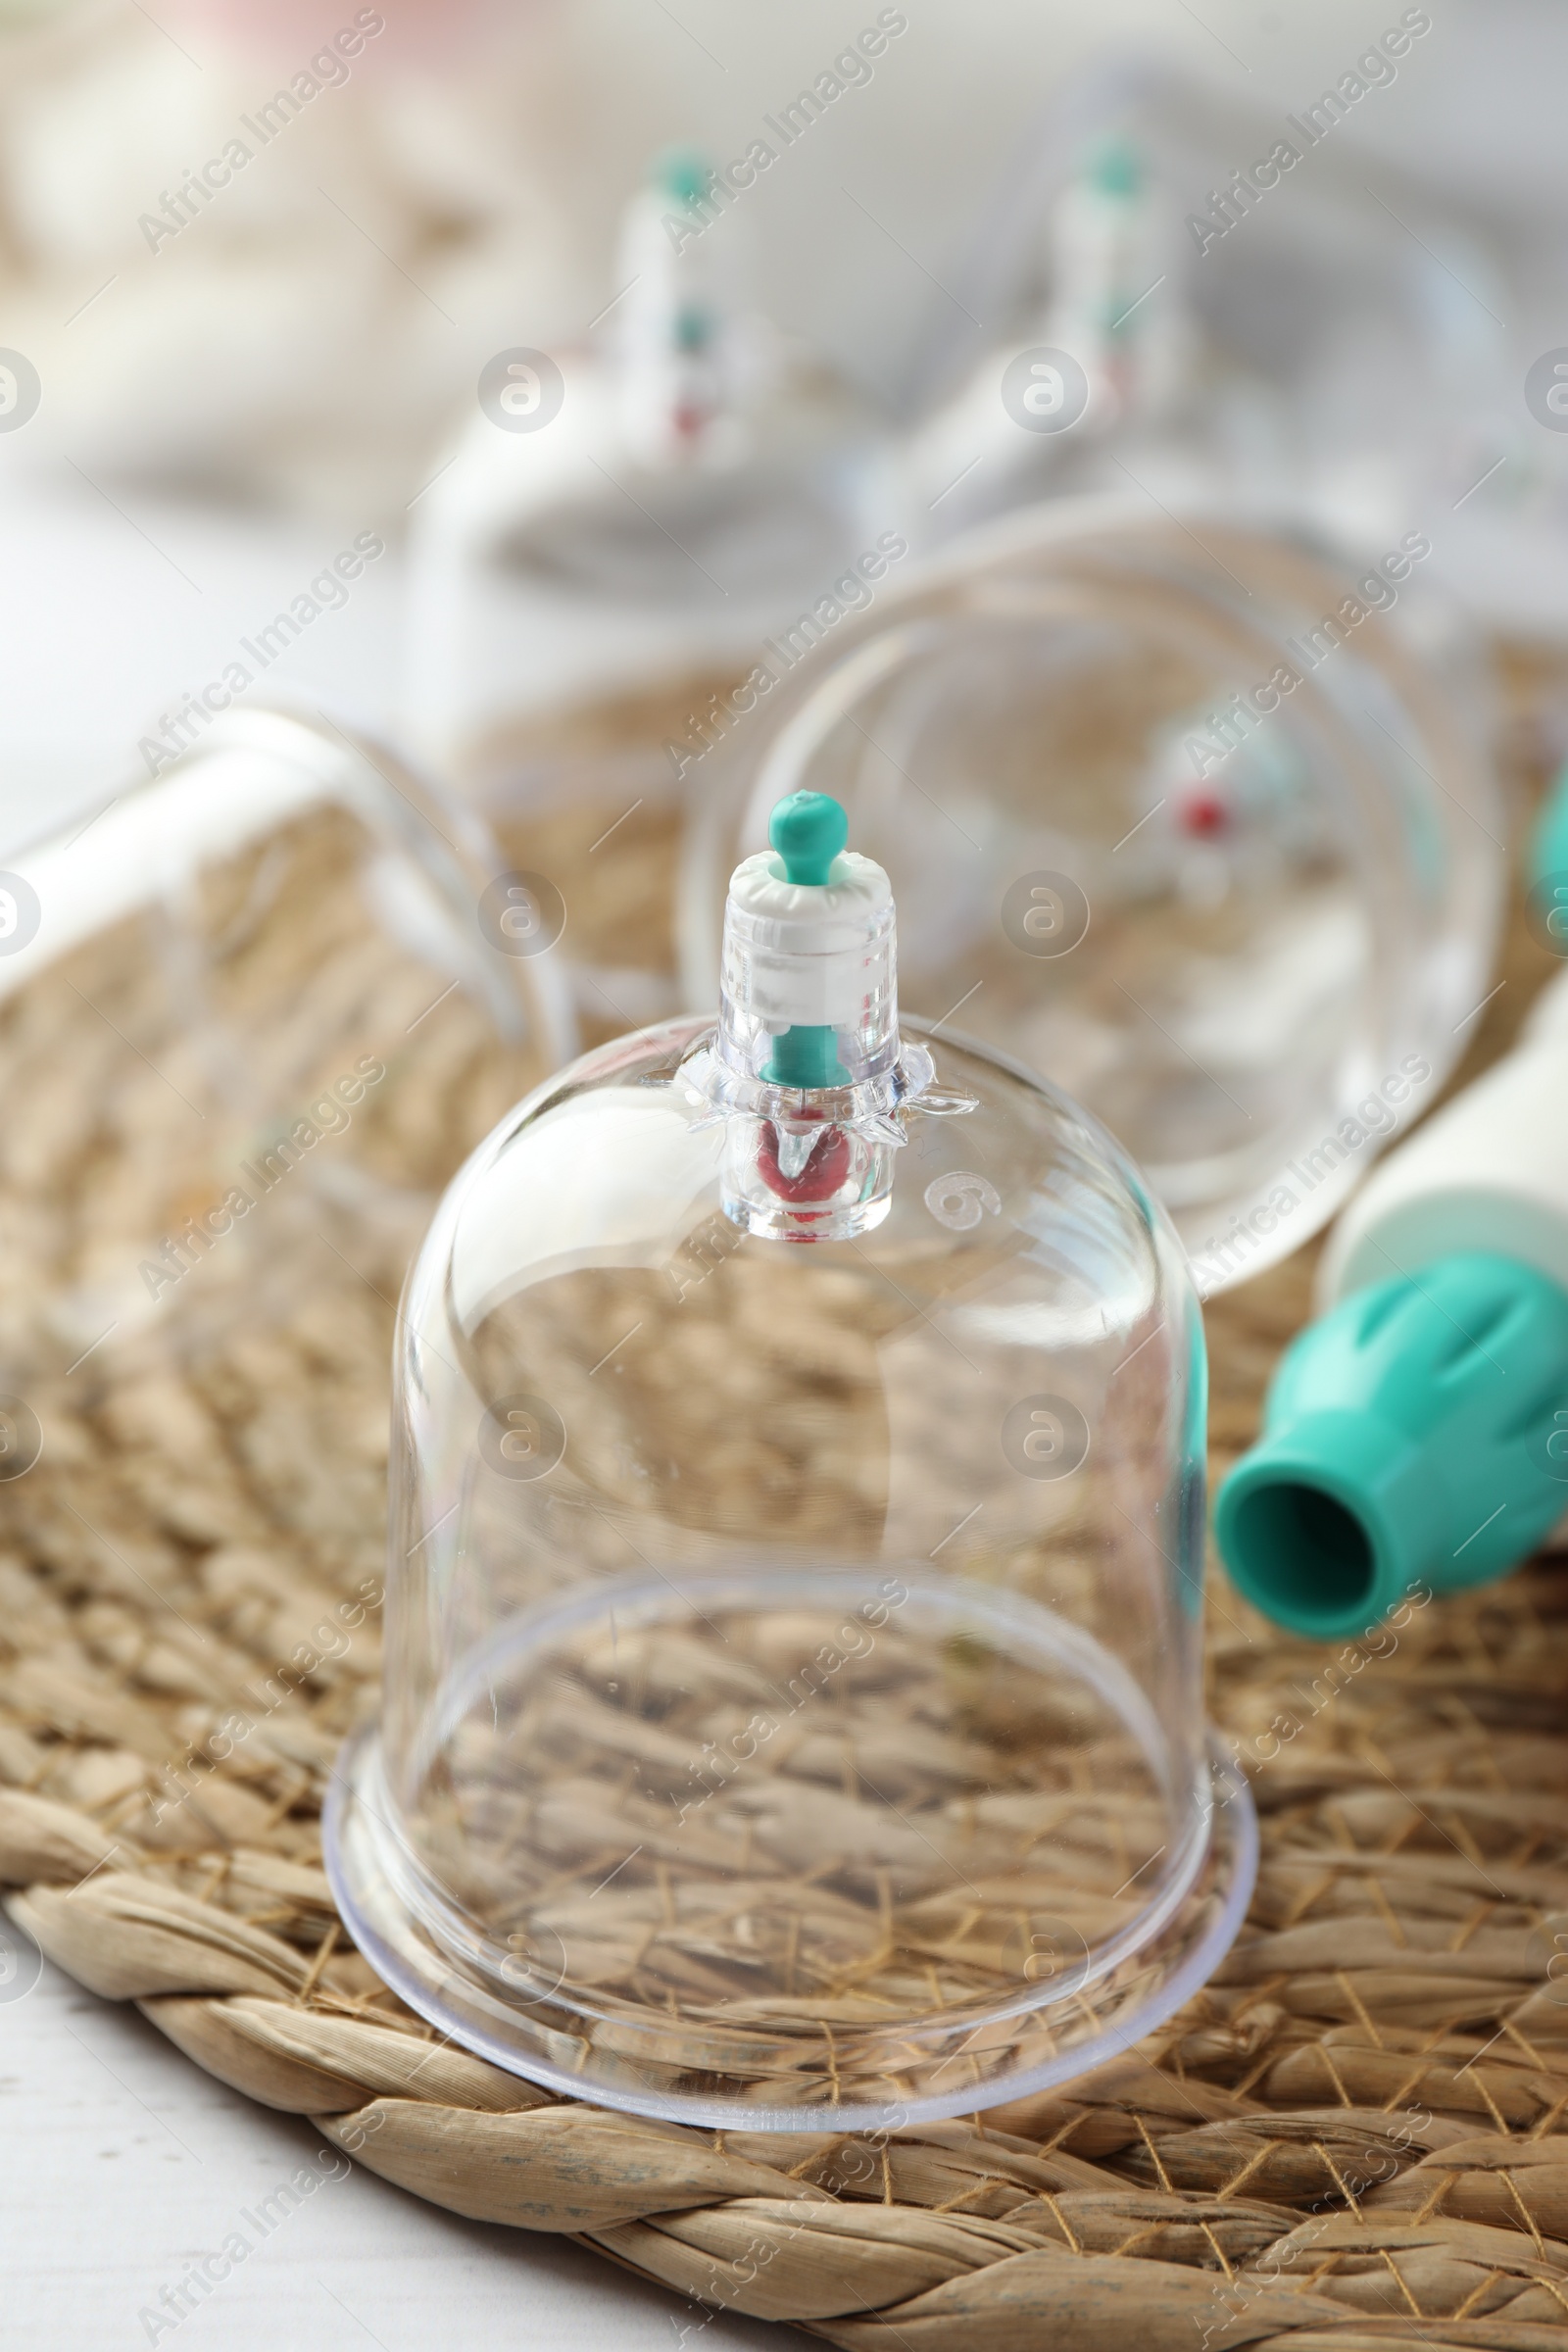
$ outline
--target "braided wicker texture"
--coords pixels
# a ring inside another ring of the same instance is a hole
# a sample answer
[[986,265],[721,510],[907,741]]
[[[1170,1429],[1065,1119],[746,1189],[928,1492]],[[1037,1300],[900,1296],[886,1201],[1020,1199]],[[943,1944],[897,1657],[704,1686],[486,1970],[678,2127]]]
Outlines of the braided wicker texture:
[[[299,1188],[268,1246],[283,1271],[265,1319],[248,1312],[244,1249],[194,1271],[180,1346],[136,1337],[71,1361],[128,1248],[206,1197],[231,1139],[192,1133],[203,1078],[132,938],[93,942],[0,1007],[4,1273],[0,1340],[45,1437],[36,1467],[0,1487],[0,1873],[14,1913],[57,1964],[105,1999],[131,2001],[195,2062],[263,2104],[297,2113],[386,2180],[463,2215],[575,2237],[704,2306],[805,2325],[837,2345],[943,2352],[1271,2346],[1348,2352],[1397,2341],[1519,2352],[1568,2343],[1568,1600],[1563,1565],[1545,1559],[1478,1595],[1419,1607],[1333,1657],[1272,1632],[1215,1576],[1209,1616],[1213,1713],[1250,1771],[1263,1822],[1263,1863],[1249,1926],[1215,1981],[1159,2036],[1080,2083],[970,2119],[892,2135],[711,2135],[560,2101],[438,2040],[384,1988],[342,1934],[319,1864],[319,1808],[341,1736],[375,1700],[387,1370],[400,1271],[435,1187],[530,1074],[489,1046],[460,998],[420,1014],[427,976],[378,959],[348,900],[331,826],[301,832],[287,920],[332,940],[344,1019],[398,1042],[356,1143],[379,1190],[373,1217]],[[1309,1308],[1310,1265],[1303,1256],[1209,1308],[1215,1474],[1250,1438],[1272,1361]],[[592,880],[619,959],[669,828],[648,810],[597,853]],[[1470,1066],[1504,1045],[1547,966],[1520,928]],[[596,827],[574,818],[513,844],[520,864],[581,873]],[[286,950],[273,915],[245,924],[240,977],[261,1004]]]

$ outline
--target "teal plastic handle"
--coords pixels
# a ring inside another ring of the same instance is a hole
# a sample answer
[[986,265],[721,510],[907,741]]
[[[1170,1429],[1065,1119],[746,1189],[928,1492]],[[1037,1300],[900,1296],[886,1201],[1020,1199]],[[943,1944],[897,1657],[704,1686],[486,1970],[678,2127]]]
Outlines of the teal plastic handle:
[[1264,1436],[1222,1484],[1215,1505],[1216,1543],[1236,1587],[1276,1622],[1303,1634],[1331,1640],[1365,1631],[1419,1587],[1436,1593],[1490,1581],[1526,1557],[1568,1507],[1568,1292],[1533,1267],[1502,1255],[1453,1254],[1352,1296],[1298,1337],[1282,1359],[1266,1400]]

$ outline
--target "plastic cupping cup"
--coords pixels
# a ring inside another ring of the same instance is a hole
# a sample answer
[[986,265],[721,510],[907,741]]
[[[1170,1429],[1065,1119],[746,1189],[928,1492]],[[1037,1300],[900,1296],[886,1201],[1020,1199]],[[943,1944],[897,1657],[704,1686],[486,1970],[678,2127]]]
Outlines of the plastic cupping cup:
[[1205,1979],[1238,1928],[1256,1843],[1246,1789],[1209,1751],[1200,1696],[1205,1365],[1197,1299],[1175,1236],[1134,1169],[1096,1122],[1014,1063],[899,1019],[893,894],[884,868],[844,843],[843,810],[809,794],[774,811],[773,845],[741,861],[730,887],[718,1016],[668,1023],[590,1053],[509,1114],[450,1189],[410,1278],[396,1368],[384,1709],[343,1762],[327,1827],[328,1870],[358,1943],[411,2006],[491,2060],[567,2093],[684,2122],[775,2129],[878,2126],[954,2114],[1069,2078],[1147,2033]]
[[710,1002],[716,977],[726,879],[738,857],[764,844],[768,809],[790,790],[821,789],[846,805],[854,836],[890,873],[903,915],[901,989],[909,1008],[1013,1054],[1067,1089],[1116,1134],[1167,1206],[1204,1297],[1289,1253],[1338,1211],[1391,1135],[1431,1101],[1462,1046],[1464,1020],[1488,989],[1503,873],[1490,774],[1469,705],[1465,641],[1422,589],[1424,557],[1391,544],[1360,564],[1299,537],[1200,513],[1165,518],[1108,500],[1059,501],[975,534],[920,572],[875,561],[854,614],[828,599],[777,633],[699,767],[682,870],[682,954],[688,1003]]

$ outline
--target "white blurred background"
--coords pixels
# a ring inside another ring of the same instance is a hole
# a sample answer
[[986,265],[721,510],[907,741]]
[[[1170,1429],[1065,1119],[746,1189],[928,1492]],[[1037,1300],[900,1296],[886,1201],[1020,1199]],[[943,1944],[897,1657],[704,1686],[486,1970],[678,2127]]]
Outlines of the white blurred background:
[[[390,0],[343,84],[324,88],[197,219],[151,250],[141,220],[357,13],[349,1],[4,0],[0,8],[0,340],[38,368],[42,400],[29,424],[0,437],[1,828],[13,839],[113,790],[157,712],[211,674],[358,529],[384,532],[390,555],[279,662],[276,680],[382,725],[396,723],[400,547],[410,511],[494,350],[576,338],[612,294],[616,220],[654,151],[682,140],[725,160],[877,14],[809,0],[775,14],[709,0],[469,0],[465,8]],[[1309,12],[1228,0],[1102,0],[1098,8],[908,0],[908,29],[758,183],[719,233],[745,235],[762,308],[836,364],[891,419],[906,418],[1006,323],[984,264],[1022,229],[1006,199],[1043,170],[1097,72],[1171,74],[1246,140],[1332,84],[1401,9],[1329,0]],[[1568,83],[1568,18],[1548,0],[1442,0],[1391,84],[1372,90],[1296,175],[1348,200],[1337,229],[1348,287],[1368,239],[1411,235],[1440,258],[1462,248],[1464,292],[1486,312],[1515,411],[1503,431],[1530,429],[1517,387],[1532,357],[1568,333],[1560,93]],[[1280,217],[1307,192],[1298,183],[1272,197]],[[1529,294],[1498,300],[1511,270]]]

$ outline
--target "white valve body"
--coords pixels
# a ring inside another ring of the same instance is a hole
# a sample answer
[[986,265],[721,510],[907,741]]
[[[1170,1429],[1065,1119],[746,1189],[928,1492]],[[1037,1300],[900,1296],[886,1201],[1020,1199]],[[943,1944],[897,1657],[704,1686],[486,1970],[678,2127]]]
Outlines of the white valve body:
[[[891,981],[893,896],[887,872],[872,859],[849,851],[838,856],[825,886],[797,885],[785,879],[781,858],[770,851],[748,857],[735,871],[730,884],[730,908],[746,919],[750,1010],[770,1030],[798,1026],[845,1028],[858,1024],[868,997],[880,996]],[[870,968],[880,961],[888,966],[886,974]]]
[[1544,991],[1514,1051],[1430,1118],[1372,1173],[1336,1224],[1319,1272],[1319,1298],[1324,1308],[1353,1291],[1460,1251],[1493,1251],[1523,1260],[1568,1289],[1568,972],[1562,973]]

